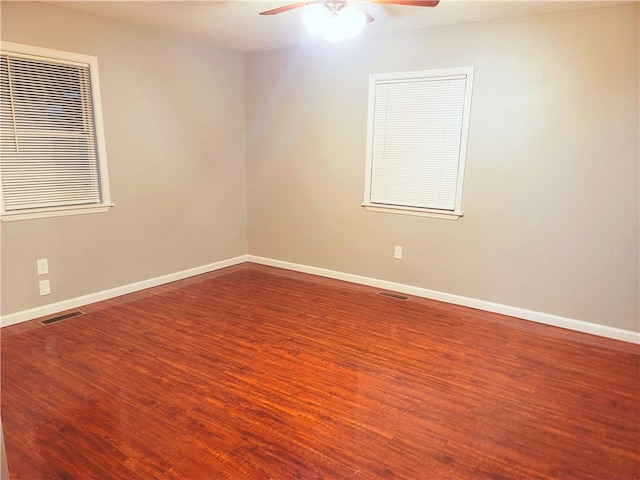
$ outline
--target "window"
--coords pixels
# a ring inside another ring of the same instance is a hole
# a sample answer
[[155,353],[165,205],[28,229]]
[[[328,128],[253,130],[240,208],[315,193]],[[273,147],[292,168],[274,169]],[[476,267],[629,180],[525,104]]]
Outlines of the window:
[[97,65],[97,58],[88,56],[2,42],[0,56],[0,214],[2,221],[107,211],[111,205],[109,194],[105,148],[102,124]]
[[455,219],[461,216],[462,189],[473,77],[473,67],[466,68],[371,75],[369,85],[369,107],[364,207],[371,210]]

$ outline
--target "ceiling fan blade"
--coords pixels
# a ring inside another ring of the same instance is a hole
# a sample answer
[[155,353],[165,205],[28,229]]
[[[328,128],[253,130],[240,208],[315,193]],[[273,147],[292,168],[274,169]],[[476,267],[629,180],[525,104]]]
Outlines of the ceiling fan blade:
[[375,18],[367,12],[361,9],[358,10],[362,11],[365,14],[366,18],[366,22],[367,24],[372,22],[375,21]]
[[[375,18],[362,8],[354,2],[355,3],[350,3],[350,6],[355,9],[361,12],[365,15],[367,24],[372,22],[375,21]],[[366,0],[360,0],[363,1],[368,1]]]
[[438,6],[439,0],[364,0],[370,3],[382,4],[399,5],[413,6],[424,7],[433,7]]
[[269,10],[261,12],[260,11],[260,15],[274,15],[311,4],[318,3],[318,0],[313,1],[300,2],[284,6]]

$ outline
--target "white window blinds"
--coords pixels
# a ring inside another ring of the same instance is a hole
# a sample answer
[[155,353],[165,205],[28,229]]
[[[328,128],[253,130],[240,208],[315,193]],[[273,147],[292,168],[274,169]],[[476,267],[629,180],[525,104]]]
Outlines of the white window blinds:
[[416,209],[429,209],[448,212],[460,211],[462,180],[471,89],[470,78],[472,70],[457,71],[413,72],[406,74],[372,75],[370,86],[370,117],[369,121],[367,193],[364,204]]
[[92,75],[89,64],[6,53],[3,51],[0,57],[0,168],[3,214],[19,213],[101,205],[105,203],[105,190],[101,174],[101,169],[96,129]]

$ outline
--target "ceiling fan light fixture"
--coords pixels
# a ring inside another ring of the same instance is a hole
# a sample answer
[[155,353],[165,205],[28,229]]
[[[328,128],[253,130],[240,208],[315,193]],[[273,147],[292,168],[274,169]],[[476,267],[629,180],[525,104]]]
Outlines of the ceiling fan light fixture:
[[308,32],[313,36],[318,36],[322,35],[330,18],[330,11],[320,3],[308,5],[303,14],[303,23]]
[[322,34],[325,40],[331,43],[337,43],[342,41],[347,37],[346,32],[342,21],[340,17],[337,12],[332,12],[329,20],[325,26],[324,30]]
[[366,23],[366,15],[362,11],[347,5],[341,9],[339,13],[343,27],[347,37],[355,37],[362,31]]
[[366,24],[366,15],[361,11],[346,4],[337,10],[331,10],[323,4],[317,3],[308,6],[303,15],[303,23],[311,35],[316,36],[322,35],[327,41],[334,43],[339,42],[348,37],[354,37],[360,33]]

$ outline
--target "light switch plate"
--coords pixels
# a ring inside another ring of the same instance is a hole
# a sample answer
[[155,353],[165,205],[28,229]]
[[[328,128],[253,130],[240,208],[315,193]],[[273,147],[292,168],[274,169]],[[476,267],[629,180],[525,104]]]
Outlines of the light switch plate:
[[41,275],[48,274],[48,260],[46,259],[38,259],[37,261],[37,265],[38,275]]
[[50,294],[51,292],[50,287],[50,283],[49,279],[45,279],[47,280],[43,280],[39,281],[39,285],[40,293],[41,296]]

